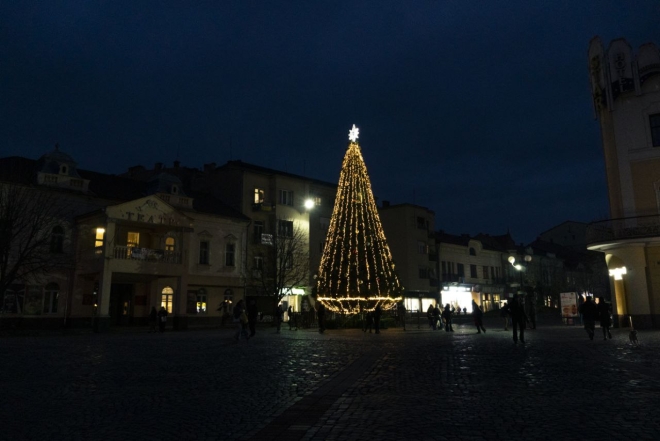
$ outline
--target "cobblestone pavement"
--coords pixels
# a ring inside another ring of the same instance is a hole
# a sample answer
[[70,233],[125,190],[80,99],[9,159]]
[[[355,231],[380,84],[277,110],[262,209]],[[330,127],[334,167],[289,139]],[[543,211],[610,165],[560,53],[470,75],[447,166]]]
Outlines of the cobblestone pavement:
[[229,329],[197,330],[159,334],[138,331],[67,335],[53,334],[0,337],[1,364],[0,440],[341,440],[433,440],[658,439],[660,432],[660,331],[639,331],[639,347],[629,345],[627,329],[615,329],[613,340],[603,341],[599,331],[593,341],[578,327],[544,326],[526,333],[527,344],[514,345],[510,333],[500,328],[499,321],[486,323],[488,332],[479,336],[471,325],[457,325],[454,333],[416,328],[383,330],[379,336],[355,330],[328,330],[323,336],[311,330],[273,332],[272,328],[258,329],[256,338],[236,344]]

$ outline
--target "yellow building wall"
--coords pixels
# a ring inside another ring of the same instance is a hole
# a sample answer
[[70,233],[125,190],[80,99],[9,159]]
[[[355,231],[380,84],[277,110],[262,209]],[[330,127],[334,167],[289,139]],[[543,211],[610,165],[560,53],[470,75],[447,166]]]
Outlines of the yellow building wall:
[[632,163],[631,168],[633,183],[634,199],[637,216],[652,215],[658,214],[658,203],[654,186],[654,182],[660,181],[660,158],[650,159],[639,162]]

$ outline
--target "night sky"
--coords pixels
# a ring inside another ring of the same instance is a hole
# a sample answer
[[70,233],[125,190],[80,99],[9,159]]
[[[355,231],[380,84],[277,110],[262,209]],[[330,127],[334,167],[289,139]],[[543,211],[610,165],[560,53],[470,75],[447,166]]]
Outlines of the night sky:
[[57,143],[85,169],[118,174],[133,166],[180,160],[184,166],[200,167],[205,163],[236,159],[336,183],[352,123],[360,128],[360,142],[376,197],[394,203],[412,202],[436,211],[436,228],[451,233],[512,233],[517,242],[530,242],[539,233],[568,219],[587,222],[608,217],[607,192],[600,135],[592,106],[587,65],[589,39],[599,34],[607,46],[613,38],[624,37],[635,47],[651,40],[660,45],[660,1],[443,1],[439,0],[311,1],[38,1],[0,1],[0,156],[16,155],[37,159]]

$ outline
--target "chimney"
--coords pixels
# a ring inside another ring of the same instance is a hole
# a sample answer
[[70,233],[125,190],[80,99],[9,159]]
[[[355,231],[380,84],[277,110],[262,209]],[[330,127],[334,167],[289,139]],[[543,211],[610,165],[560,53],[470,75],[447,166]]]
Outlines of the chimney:
[[162,168],[163,164],[160,162],[156,162],[154,166],[154,171],[159,172],[163,169]]
[[175,160],[173,164],[173,167],[176,169],[178,169],[180,165],[180,161],[176,160]]

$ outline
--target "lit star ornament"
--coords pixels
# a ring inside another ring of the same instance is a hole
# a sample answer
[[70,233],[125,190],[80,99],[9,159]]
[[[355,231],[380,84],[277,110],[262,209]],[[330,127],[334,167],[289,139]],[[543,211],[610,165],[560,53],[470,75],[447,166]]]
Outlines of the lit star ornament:
[[349,132],[349,140],[355,143],[359,135],[359,129],[353,123],[353,126],[351,130]]

